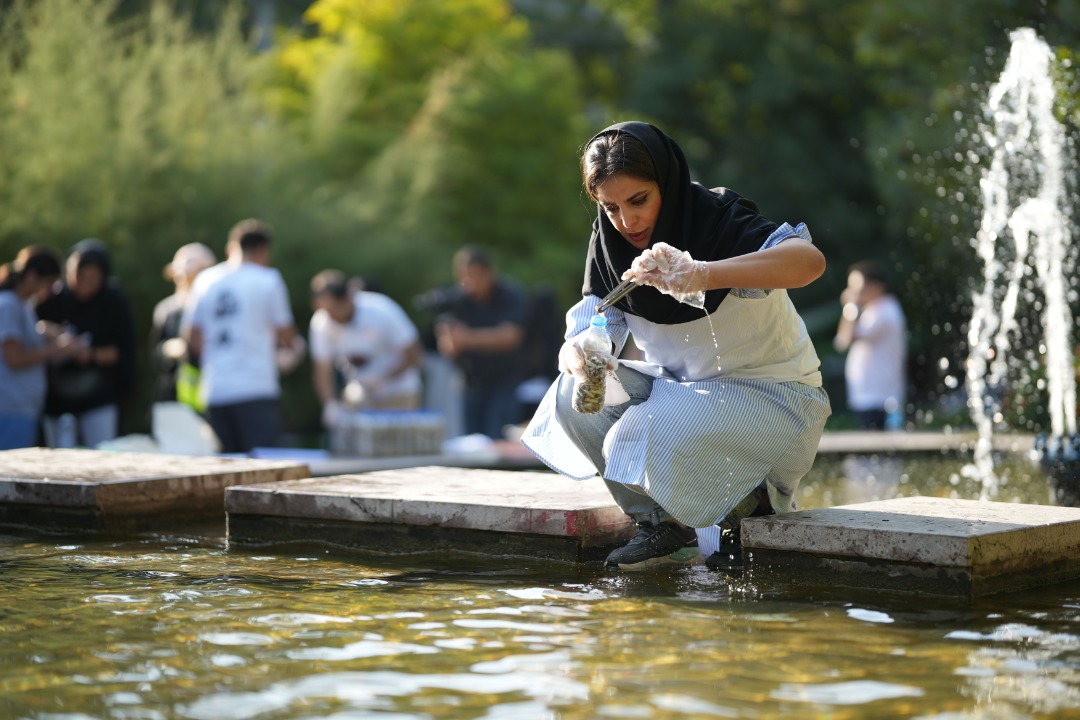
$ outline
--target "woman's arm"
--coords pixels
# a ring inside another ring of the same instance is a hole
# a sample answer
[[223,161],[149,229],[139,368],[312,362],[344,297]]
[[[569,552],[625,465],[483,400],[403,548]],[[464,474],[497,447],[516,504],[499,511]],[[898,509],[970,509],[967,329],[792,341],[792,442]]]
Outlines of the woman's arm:
[[705,262],[705,290],[733,288],[781,289],[804,287],[824,274],[826,263],[824,255],[811,242],[796,236],[787,239],[771,248],[724,260]]
[[[805,286],[822,275],[825,268],[825,257],[810,241],[798,236],[791,236],[771,248],[723,260],[705,261],[692,258],[689,253],[660,242],[642,252],[623,275],[623,279],[633,279],[673,295],[682,301],[700,305],[705,290],[736,288],[769,289],[795,288]],[[697,303],[683,297],[698,295]]]

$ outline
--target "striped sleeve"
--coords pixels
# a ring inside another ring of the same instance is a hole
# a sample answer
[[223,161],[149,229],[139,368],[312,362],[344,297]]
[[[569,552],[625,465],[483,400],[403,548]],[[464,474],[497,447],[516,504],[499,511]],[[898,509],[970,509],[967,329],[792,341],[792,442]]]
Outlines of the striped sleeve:
[[769,249],[778,245],[785,240],[791,237],[800,237],[812,243],[813,239],[805,223],[799,223],[796,227],[792,227],[789,223],[785,222],[778,227],[767,239],[761,248],[761,250]]

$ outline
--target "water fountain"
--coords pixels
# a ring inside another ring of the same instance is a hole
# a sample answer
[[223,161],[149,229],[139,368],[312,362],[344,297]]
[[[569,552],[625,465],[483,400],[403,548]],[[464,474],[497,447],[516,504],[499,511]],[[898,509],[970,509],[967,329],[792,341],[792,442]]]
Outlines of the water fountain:
[[1046,376],[1051,432],[1036,439],[1035,452],[1040,462],[1060,487],[1076,484],[1072,478],[1080,475],[1080,440],[1076,433],[1076,392],[1068,280],[1071,273],[1068,230],[1072,215],[1065,183],[1067,169],[1065,129],[1054,117],[1053,51],[1030,27],[1012,31],[1010,53],[1001,75],[987,96],[982,139],[991,158],[980,181],[983,213],[976,237],[976,250],[984,266],[983,288],[976,294],[968,336],[967,384],[969,407],[979,435],[970,472],[982,478],[982,499],[993,499],[1000,488],[992,457],[994,428],[1002,423],[1012,342],[1024,330],[1015,318],[1021,301],[1038,302],[1036,292],[1041,292],[1043,339],[1039,352]]

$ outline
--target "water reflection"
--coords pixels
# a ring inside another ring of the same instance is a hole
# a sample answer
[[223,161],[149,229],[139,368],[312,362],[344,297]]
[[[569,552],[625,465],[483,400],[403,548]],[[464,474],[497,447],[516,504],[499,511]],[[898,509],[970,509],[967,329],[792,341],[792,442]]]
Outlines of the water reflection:
[[[820,456],[801,487],[797,500],[800,508],[806,509],[913,496],[927,496],[962,499],[978,499],[982,489],[981,478],[971,476],[966,456],[952,452],[901,455],[884,453],[866,455]],[[1058,501],[1066,496],[1056,491],[1036,462],[1019,454],[1003,454],[994,461],[1000,486],[997,501],[1049,505],[1066,504]]]
[[[946,603],[867,593],[839,598],[802,589],[797,596],[697,568],[642,575],[611,574],[594,564],[558,564],[465,555],[342,557],[319,547],[247,553],[227,550],[219,528],[202,535],[151,535],[118,542],[1,538],[0,602],[0,718],[486,718],[938,717],[993,718],[1069,716],[1080,703],[1080,583],[970,603]],[[909,494],[947,495],[968,492],[957,462],[904,464],[897,474],[891,463],[822,458],[810,476],[799,504],[808,507]],[[1021,482],[1019,464],[1007,489],[1021,498],[1046,497],[1046,483]]]

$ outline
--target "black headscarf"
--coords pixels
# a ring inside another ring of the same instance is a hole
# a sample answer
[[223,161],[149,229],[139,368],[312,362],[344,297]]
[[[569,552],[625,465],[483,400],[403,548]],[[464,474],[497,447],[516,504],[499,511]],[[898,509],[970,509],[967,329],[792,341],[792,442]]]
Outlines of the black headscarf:
[[[696,260],[715,261],[750,253],[759,250],[778,225],[758,214],[755,203],[728,190],[712,191],[691,180],[688,165],[679,146],[655,126],[632,120],[610,126],[596,136],[612,133],[625,133],[640,141],[649,152],[656,170],[661,198],[661,207],[649,244],[663,242],[688,252]],[[640,252],[627,242],[609,221],[603,209],[598,206],[598,215],[593,225],[589,246],[583,293],[604,296],[621,281],[621,276]],[[678,301],[652,287],[641,286],[614,305],[626,312],[659,324],[676,324],[699,319],[705,315],[701,309]],[[727,295],[728,289],[706,291],[705,310],[712,313]]]
[[101,271],[104,284],[108,281],[112,273],[111,255],[103,242],[96,238],[85,238],[72,246],[69,257],[77,256],[77,266],[81,268],[87,265],[97,265]]

